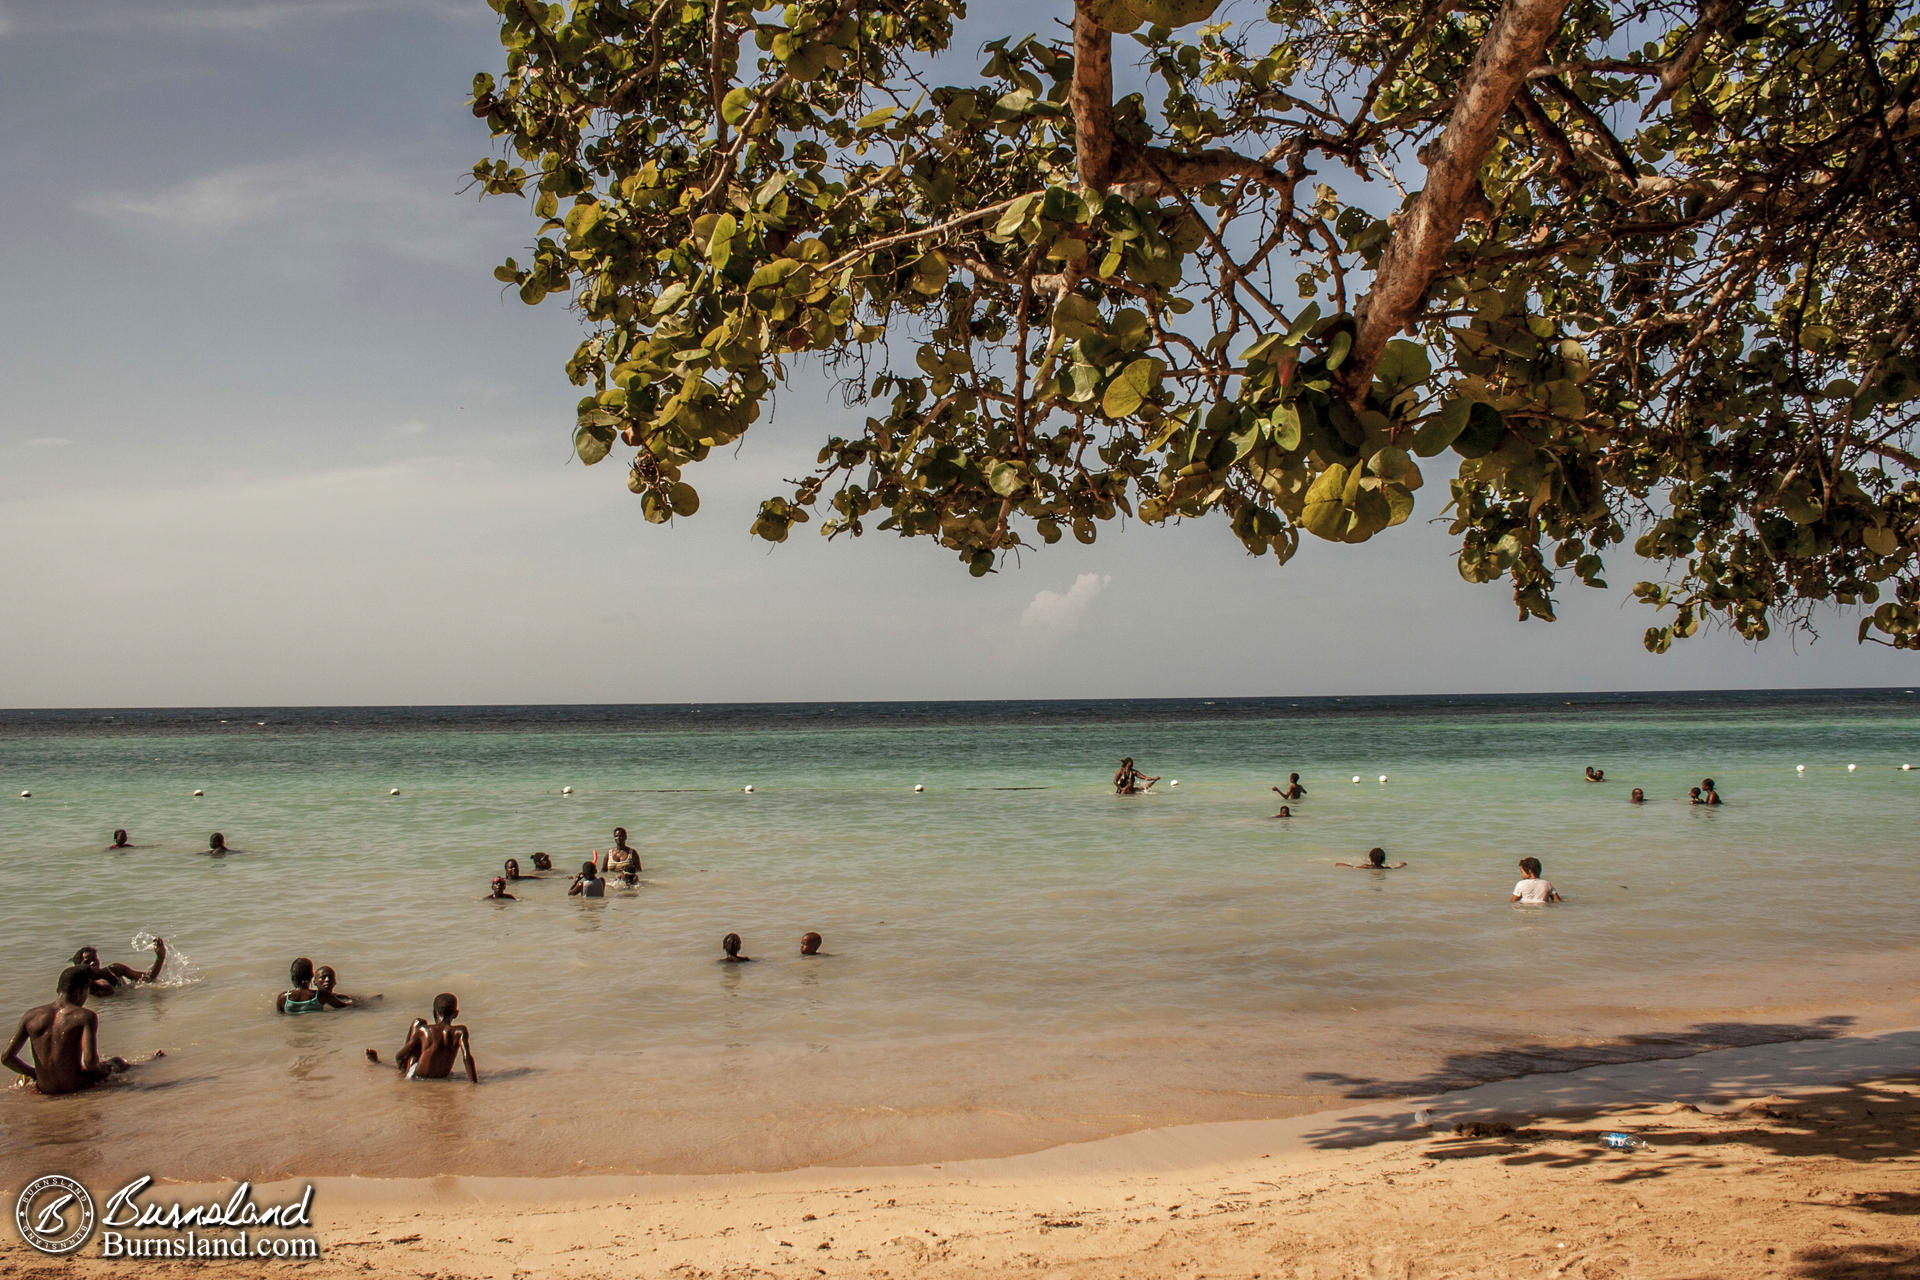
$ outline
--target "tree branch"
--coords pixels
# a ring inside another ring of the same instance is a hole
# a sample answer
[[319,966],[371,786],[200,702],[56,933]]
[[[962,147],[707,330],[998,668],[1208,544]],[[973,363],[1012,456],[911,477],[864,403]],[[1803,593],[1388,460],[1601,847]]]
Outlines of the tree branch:
[[1386,342],[1414,317],[1426,290],[1458,232],[1471,195],[1483,199],[1477,170],[1497,138],[1499,124],[1531,70],[1539,64],[1561,21],[1565,0],[1505,0],[1460,87],[1446,129],[1430,149],[1426,185],[1410,206],[1383,256],[1370,289],[1359,305],[1355,340],[1337,389],[1355,407],[1363,403]]
[[1070,101],[1074,124],[1077,171],[1082,188],[1105,193],[1112,170],[1114,148],[1111,34],[1094,22],[1084,5],[1076,2],[1073,23],[1074,62]]

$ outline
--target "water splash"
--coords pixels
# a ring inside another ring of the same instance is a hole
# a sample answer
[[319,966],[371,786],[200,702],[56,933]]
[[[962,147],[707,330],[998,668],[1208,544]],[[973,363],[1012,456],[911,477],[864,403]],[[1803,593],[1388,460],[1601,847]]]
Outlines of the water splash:
[[[177,945],[169,943],[166,960],[161,972],[152,985],[161,988],[178,988],[194,985],[204,980],[204,976],[186,952]],[[130,941],[132,950],[151,953],[156,950],[157,936],[149,931],[143,930],[135,933]]]

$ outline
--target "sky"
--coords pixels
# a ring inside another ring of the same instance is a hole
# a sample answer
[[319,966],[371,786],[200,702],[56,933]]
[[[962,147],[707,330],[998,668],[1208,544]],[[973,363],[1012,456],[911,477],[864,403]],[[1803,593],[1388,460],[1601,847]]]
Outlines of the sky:
[[[1608,568],[1613,590],[1565,589],[1558,623],[1518,622],[1506,589],[1461,581],[1439,516],[1444,484],[1422,490],[1413,522],[1358,548],[1308,542],[1289,565],[1248,558],[1221,523],[1105,528],[1097,545],[1034,549],[978,581],[938,545],[880,535],[826,542],[808,525],[774,548],[747,533],[758,500],[778,493],[849,414],[820,383],[793,390],[732,454],[695,470],[702,511],[670,526],[646,525],[615,461],[589,471],[571,457],[573,389],[562,367],[580,333],[559,300],[528,309],[490,275],[534,236],[526,204],[461,194],[465,173],[492,145],[465,105],[472,75],[504,61],[485,0],[0,0],[0,649],[0,707],[217,706],[1210,696],[1906,685],[1916,678],[1913,657],[1854,643],[1851,617],[1827,614],[1817,643],[1785,634],[1756,648],[1723,631],[1649,656],[1639,636],[1655,619],[1625,589],[1655,571],[1622,552]],[[1033,23],[1032,6],[974,5],[972,43]]]

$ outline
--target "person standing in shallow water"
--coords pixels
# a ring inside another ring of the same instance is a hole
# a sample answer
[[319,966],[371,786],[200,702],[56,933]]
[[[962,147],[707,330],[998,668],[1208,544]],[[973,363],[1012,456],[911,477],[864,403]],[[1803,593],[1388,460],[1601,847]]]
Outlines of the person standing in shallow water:
[[1287,786],[1283,788],[1275,785],[1269,789],[1274,792],[1280,794],[1283,799],[1290,801],[1296,801],[1302,798],[1307,794],[1306,789],[1300,784],[1300,775],[1296,772],[1290,774]]
[[1152,784],[1159,780],[1159,775],[1147,776],[1137,769],[1132,758],[1128,757],[1122,760],[1113,780],[1116,794],[1123,795],[1139,794],[1150,788]]
[[623,827],[615,827],[613,834],[614,842],[607,855],[606,872],[610,875],[637,875],[642,869],[640,857],[637,851],[628,846],[628,831]]

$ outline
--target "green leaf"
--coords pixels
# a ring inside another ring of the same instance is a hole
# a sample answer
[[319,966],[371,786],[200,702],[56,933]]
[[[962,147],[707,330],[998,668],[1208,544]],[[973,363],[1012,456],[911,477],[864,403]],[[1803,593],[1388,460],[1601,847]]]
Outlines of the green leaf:
[[1300,522],[1309,532],[1324,539],[1339,541],[1346,531],[1349,513],[1344,496],[1349,478],[1348,467],[1334,462],[1315,479],[1306,492]]
[[1457,397],[1447,401],[1439,414],[1427,420],[1415,433],[1413,441],[1413,452],[1421,457],[1433,457],[1443,452],[1456,441],[1467,428],[1473,402]]
[[724,269],[731,256],[734,237],[738,228],[737,221],[731,213],[723,213],[718,216],[707,240],[706,255],[716,269]]
[[1276,448],[1286,452],[1293,452],[1300,447],[1302,436],[1301,414],[1293,402],[1282,402],[1271,413],[1271,439]]
[[1327,349],[1325,361],[1328,370],[1338,369],[1351,349],[1353,338],[1351,333],[1343,329],[1335,334]]
[[1453,442],[1452,447],[1457,454],[1466,458],[1484,458],[1491,454],[1506,434],[1504,418],[1498,410],[1489,405],[1475,401],[1470,404],[1467,426]]
[[1053,326],[1066,338],[1074,340],[1102,331],[1099,310],[1093,302],[1081,295],[1069,293],[1060,300],[1053,310]]
[[722,98],[721,115],[727,124],[736,125],[750,113],[756,100],[754,94],[746,87],[735,87]]
[[693,487],[683,482],[673,482],[666,486],[667,500],[674,514],[684,516],[691,516],[697,513],[700,504],[698,494]]
[[993,492],[1002,497],[1009,497],[1016,493],[1025,485],[1025,467],[1017,462],[1002,460],[995,463],[989,471],[989,486]]
[[[1426,349],[1417,343],[1399,339],[1388,342],[1375,373],[1376,378],[1395,389],[1421,385],[1431,377],[1431,367]],[[1330,359],[1329,367],[1335,367]]]
[[574,439],[576,454],[585,465],[591,466],[606,458],[618,434],[613,426],[601,423],[588,423],[577,427]]
[[1102,411],[1107,417],[1116,419],[1128,417],[1138,411],[1157,384],[1160,376],[1160,362],[1152,358],[1141,358],[1130,363],[1108,385],[1102,401]]
[[897,113],[897,107],[887,106],[875,110],[860,118],[856,123],[855,128],[862,131],[874,128],[884,123]]

